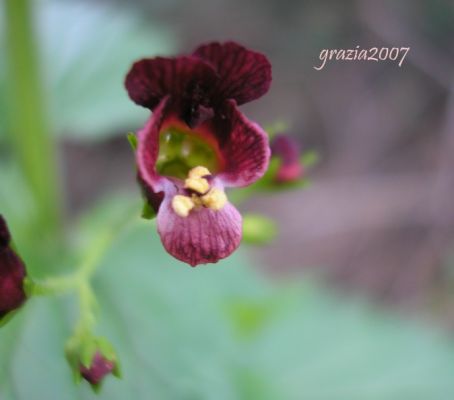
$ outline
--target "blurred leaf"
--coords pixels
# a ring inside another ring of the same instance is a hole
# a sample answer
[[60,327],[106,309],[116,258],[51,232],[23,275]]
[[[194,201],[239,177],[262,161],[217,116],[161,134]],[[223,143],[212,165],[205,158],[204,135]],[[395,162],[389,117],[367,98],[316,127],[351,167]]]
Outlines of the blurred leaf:
[[[263,278],[248,265],[241,251],[217,264],[192,268],[173,259],[163,250],[153,223],[139,221],[134,229],[122,235],[105,257],[94,281],[101,312],[97,334],[107,337],[112,343],[122,364],[123,380],[108,377],[99,395],[100,399],[173,399],[260,400],[264,399],[389,400],[446,400],[454,397],[454,347],[452,342],[435,330],[414,322],[401,320],[365,305],[359,300],[347,300],[326,291],[313,282],[273,283]],[[74,322],[75,298],[69,296],[58,301],[51,299],[34,299],[8,324],[0,330],[0,398],[4,400],[93,399],[89,385],[75,386],[63,355],[63,346]],[[120,202],[111,207],[106,204],[85,218],[84,230],[105,224],[117,215]]]
[[243,300],[237,299],[228,303],[226,309],[231,320],[232,325],[239,338],[249,338],[253,337],[259,333],[264,329],[266,324],[271,322],[271,320],[277,310],[277,303],[267,301],[268,299],[257,301]]
[[277,235],[278,231],[276,223],[271,219],[262,215],[256,214],[247,214],[243,216],[243,242],[250,244],[261,245],[267,244],[274,239]]
[[[125,76],[133,62],[140,58],[173,52],[175,48],[175,41],[170,30],[147,16],[140,15],[138,10],[129,4],[48,0],[38,0],[34,2],[37,15],[36,21],[39,41],[41,47],[42,69],[48,91],[49,110],[56,133],[82,138],[97,138],[108,135],[121,134],[126,130],[141,126],[150,112],[136,105],[129,99],[123,84]],[[5,83],[4,64],[0,59],[0,89]],[[5,111],[2,105],[6,100],[1,95],[5,91],[0,91],[0,121]],[[0,136],[6,127],[0,126]]]

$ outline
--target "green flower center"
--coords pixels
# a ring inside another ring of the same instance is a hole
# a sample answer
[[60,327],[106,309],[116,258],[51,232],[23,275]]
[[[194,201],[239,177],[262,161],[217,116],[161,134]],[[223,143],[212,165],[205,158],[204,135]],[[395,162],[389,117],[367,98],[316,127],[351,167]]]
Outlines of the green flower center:
[[187,176],[189,171],[196,166],[203,166],[209,169],[212,173],[216,173],[220,168],[219,158],[215,148],[205,140],[195,133],[190,132],[186,132],[174,127],[170,127],[160,133],[159,153],[156,165],[157,170],[160,175],[174,177],[184,180]]

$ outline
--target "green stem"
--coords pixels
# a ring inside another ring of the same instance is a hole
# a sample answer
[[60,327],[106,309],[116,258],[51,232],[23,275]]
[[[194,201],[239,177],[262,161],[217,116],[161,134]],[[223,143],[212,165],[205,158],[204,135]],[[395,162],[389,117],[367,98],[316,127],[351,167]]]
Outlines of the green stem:
[[79,285],[79,273],[74,274],[60,277],[48,278],[42,282],[38,282],[27,280],[25,286],[29,296],[40,296],[55,295],[66,294],[64,293],[75,291]]
[[91,332],[96,322],[95,313],[95,309],[97,305],[96,298],[94,294],[91,286],[88,281],[81,281],[78,288],[79,300],[79,320],[75,329],[74,336],[82,336]]
[[31,0],[5,0],[7,53],[9,94],[8,99],[9,109],[10,134],[11,142],[20,162],[22,171],[28,184],[36,206],[37,213],[36,222],[40,228],[41,233],[47,230],[51,232],[58,228],[61,215],[58,181],[58,170],[56,160],[56,146],[51,136],[45,108],[45,97],[40,78],[37,46],[33,29],[32,18]]
[[97,306],[96,297],[91,286],[90,281],[96,269],[100,264],[107,251],[111,248],[117,238],[137,220],[137,204],[127,212],[126,216],[112,225],[101,230],[92,240],[75,272],[65,276],[48,278],[41,282],[26,281],[26,290],[30,296],[38,296],[59,295],[69,293],[76,293],[79,301],[79,317],[74,334],[74,336],[81,337],[90,333],[96,321],[95,314]]

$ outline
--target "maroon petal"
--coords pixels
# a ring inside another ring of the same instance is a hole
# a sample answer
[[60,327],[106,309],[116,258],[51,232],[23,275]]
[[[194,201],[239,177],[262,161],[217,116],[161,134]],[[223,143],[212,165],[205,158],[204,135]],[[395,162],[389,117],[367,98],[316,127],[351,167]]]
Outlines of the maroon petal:
[[234,42],[227,42],[223,44],[215,42],[198,47],[193,54],[212,64],[215,68],[220,76],[220,80],[216,89],[217,96],[221,99],[235,99],[238,105],[245,103],[258,98],[265,94],[268,90],[270,86],[272,78],[271,73],[271,66],[267,58],[263,54],[249,50]]
[[157,213],[164,197],[164,192],[154,192],[150,185],[146,184],[142,177],[141,177],[140,173],[138,173],[137,178],[139,185],[141,186],[143,195],[147,202],[153,209],[153,210]]
[[222,210],[216,211],[206,208],[191,211],[188,217],[180,217],[173,211],[170,199],[167,195],[158,213],[157,222],[158,230],[163,244],[168,253],[180,260],[193,266],[206,263],[214,263],[228,256],[239,246],[242,235],[242,219],[240,214],[233,205],[227,203]]
[[214,82],[218,78],[213,68],[199,58],[191,56],[184,56],[175,58],[164,58],[160,57],[149,59],[145,59],[135,62],[126,77],[125,84],[126,88],[131,99],[138,104],[153,110],[165,96],[169,95],[173,98],[184,101],[186,97],[188,102],[192,102],[192,97],[196,97],[195,102],[198,104],[206,102],[212,89]]
[[226,186],[247,186],[263,176],[268,167],[270,155],[270,151],[267,134],[259,125],[249,120],[236,107],[235,100],[226,101],[224,119],[217,121],[218,127],[218,131],[231,131],[224,135],[223,156],[228,161],[226,169],[219,176]]
[[15,254],[13,250],[8,247],[0,251],[0,318],[9,312],[19,308],[26,299],[26,296],[23,287],[23,282],[26,274],[24,265],[20,258]]
[[169,99],[168,96],[162,100],[144,126],[138,133],[138,145],[136,153],[139,181],[142,185],[147,197],[152,194],[156,194],[164,190],[164,184],[163,180],[156,171],[156,163],[159,153],[159,134],[167,113]]

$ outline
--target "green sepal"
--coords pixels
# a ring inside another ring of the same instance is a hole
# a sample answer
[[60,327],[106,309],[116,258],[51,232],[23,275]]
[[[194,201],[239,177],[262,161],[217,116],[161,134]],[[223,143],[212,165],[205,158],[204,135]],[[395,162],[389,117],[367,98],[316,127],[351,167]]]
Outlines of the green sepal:
[[276,237],[278,233],[278,229],[276,223],[271,219],[265,216],[258,214],[247,214],[243,216],[243,241],[246,243],[256,245],[263,245],[267,244],[272,241]]
[[90,383],[90,386],[93,392],[97,395],[99,394],[102,388],[102,382],[98,382],[100,383],[94,384]]
[[65,346],[65,356],[69,365],[71,369],[74,381],[77,385],[81,381],[81,377],[79,369],[79,354],[78,350],[79,342],[78,338],[72,336],[67,342]]
[[[82,366],[88,369],[90,368],[94,357],[99,352],[102,357],[114,364],[112,375],[118,378],[121,378],[121,373],[119,364],[115,350],[109,341],[103,337],[95,337],[90,334],[83,333],[72,337],[66,342],[65,351],[66,358],[71,368],[74,382],[79,385],[82,379],[80,368]],[[97,393],[101,390],[101,384],[96,385],[90,384],[94,392]]]
[[98,337],[97,339],[96,337],[96,343],[97,351],[106,359],[110,361],[115,362],[117,358],[116,353],[112,345],[106,338],[102,337]]
[[98,349],[97,348],[97,344],[95,340],[85,340],[81,345],[79,349],[79,361],[82,366],[86,368],[90,368],[91,365],[94,357]]
[[72,372],[73,380],[76,385],[80,385],[82,381],[82,377],[80,371],[72,370]]
[[106,338],[100,337],[96,339],[97,341],[98,350],[105,359],[114,363],[114,367],[111,374],[118,378],[122,377],[120,365],[119,361],[114,348],[110,342]]
[[157,214],[153,207],[151,206],[147,200],[145,200],[143,206],[141,216],[142,218],[147,220],[151,220],[155,218]]
[[133,132],[129,132],[127,135],[127,139],[130,145],[134,152],[137,150],[138,145],[138,141],[137,137]]

